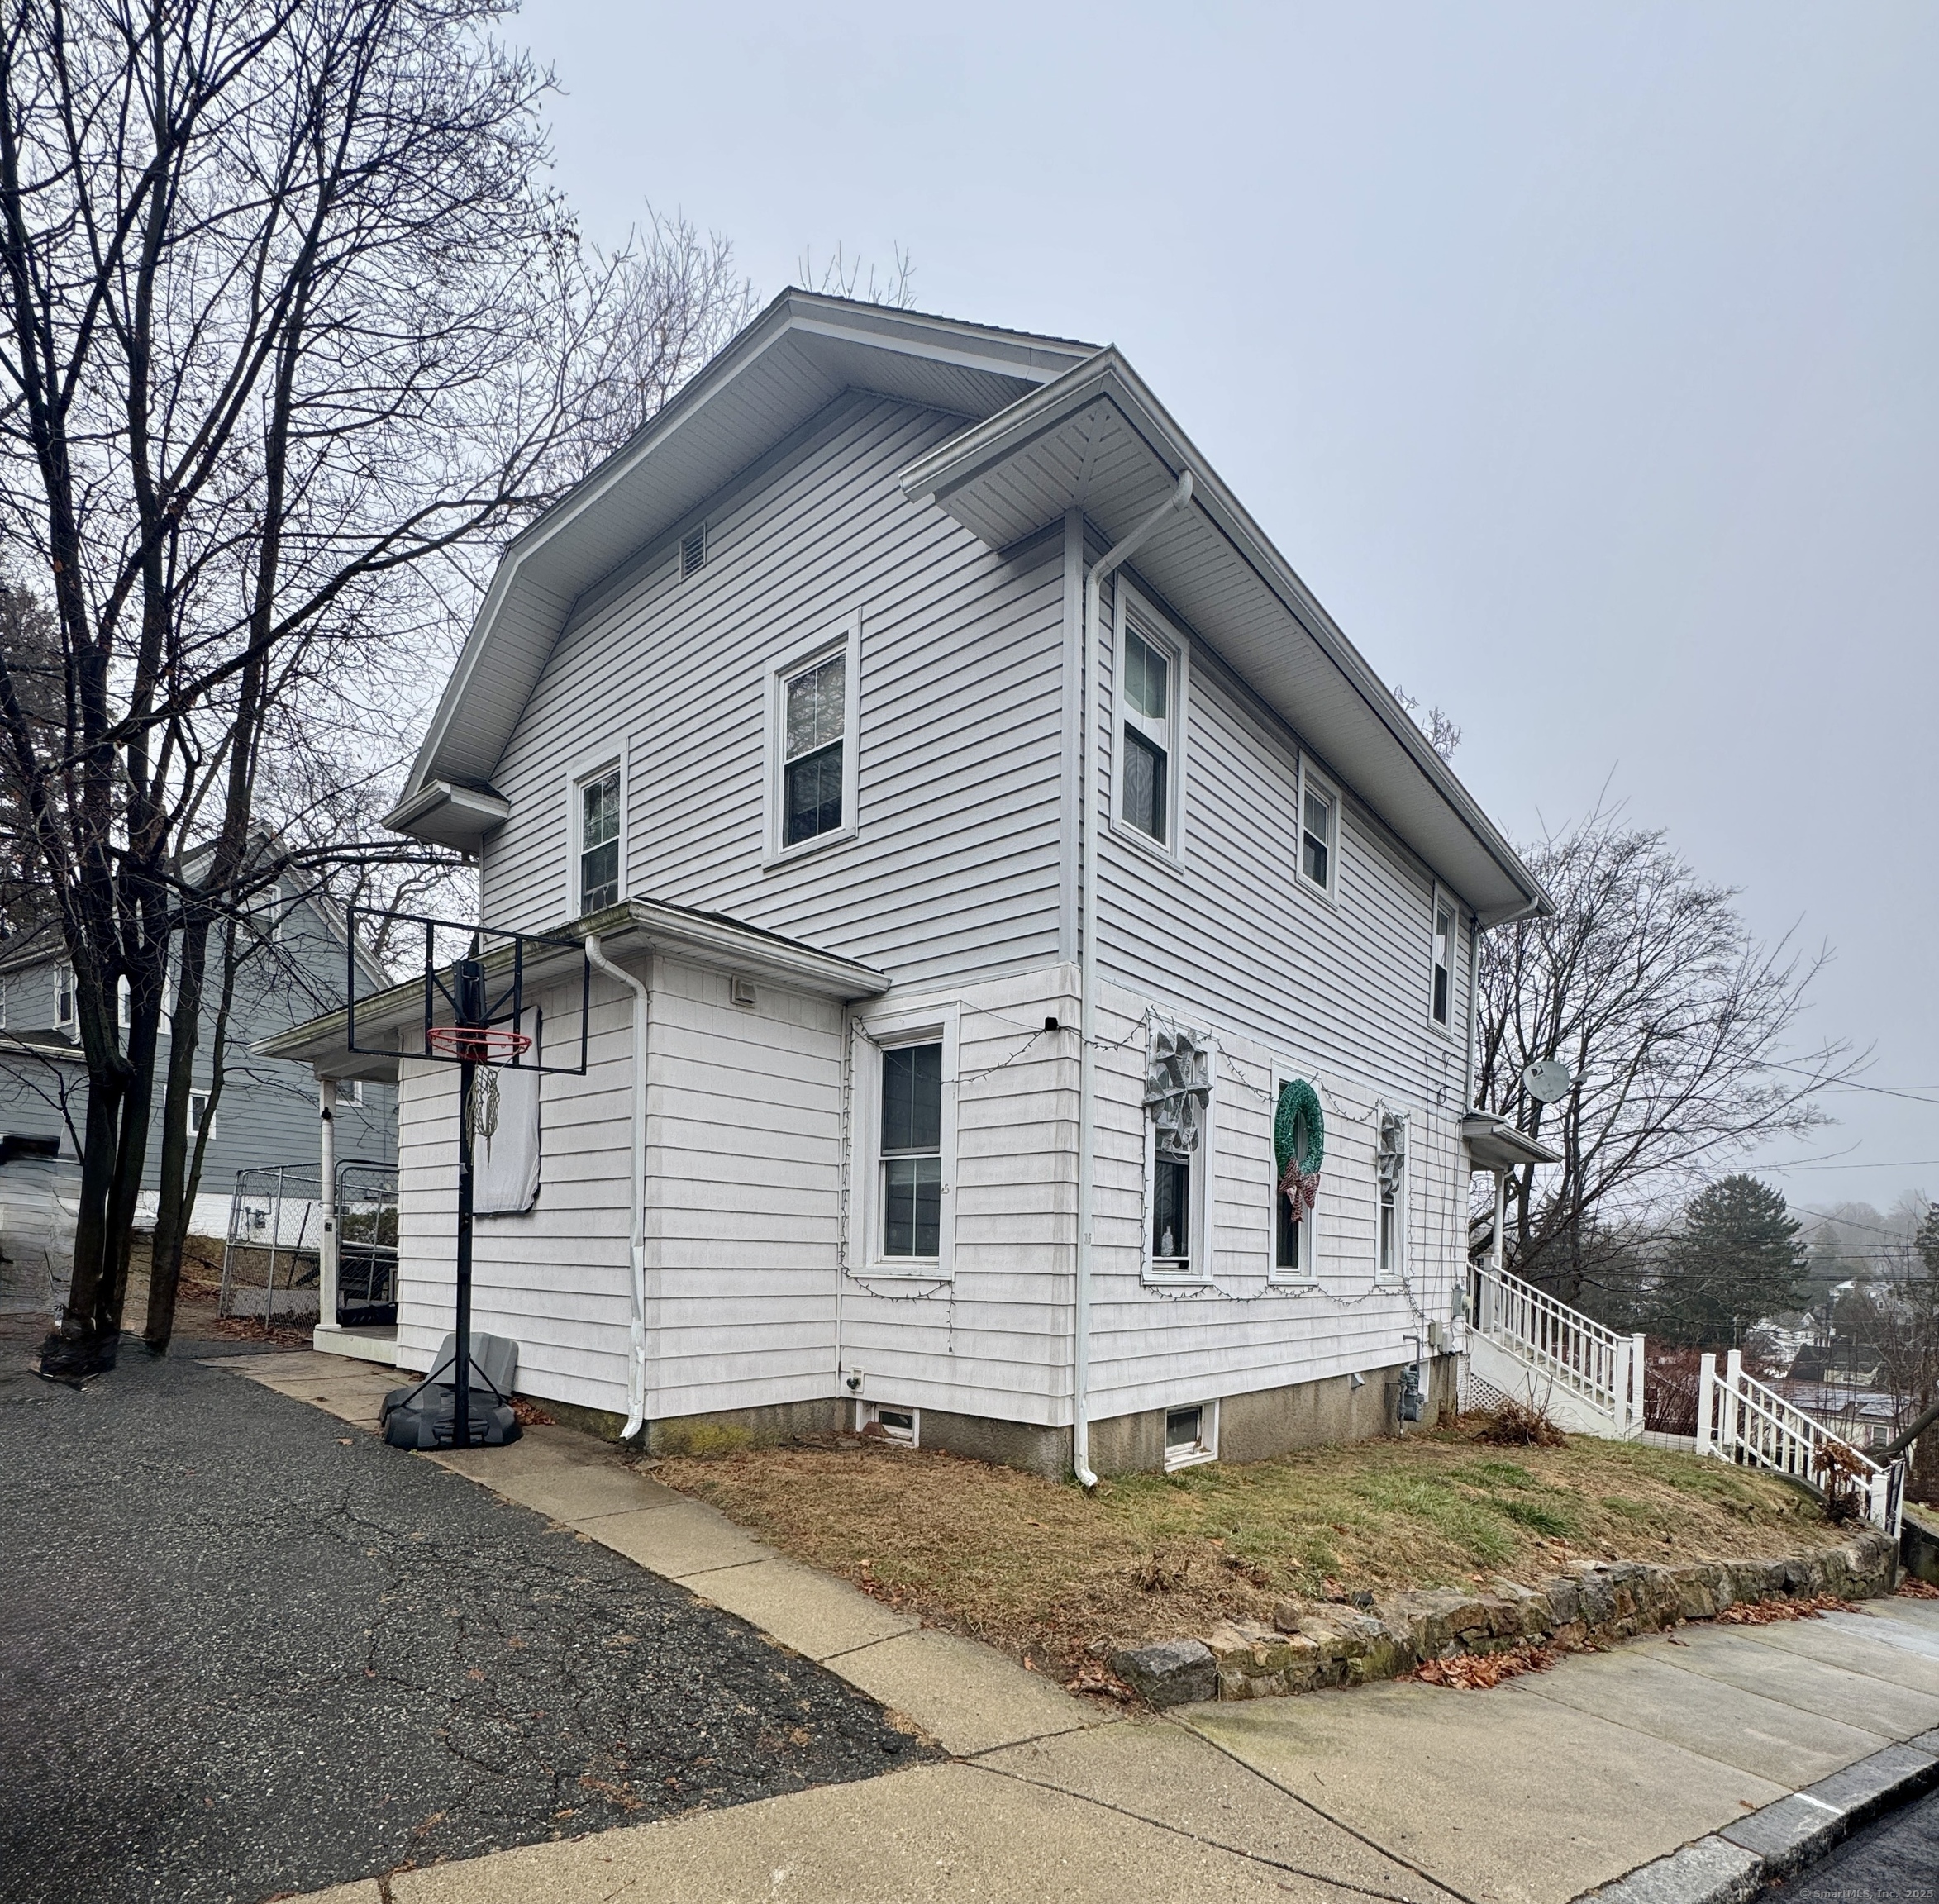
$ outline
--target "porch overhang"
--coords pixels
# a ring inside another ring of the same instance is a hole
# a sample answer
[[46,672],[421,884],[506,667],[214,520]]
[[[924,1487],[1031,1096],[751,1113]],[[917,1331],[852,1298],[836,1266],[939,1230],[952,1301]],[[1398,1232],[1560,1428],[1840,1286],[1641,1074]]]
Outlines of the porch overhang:
[[1517,1130],[1508,1120],[1490,1113],[1473,1111],[1464,1116],[1460,1129],[1474,1169],[1506,1173],[1532,1164],[1554,1164],[1562,1161],[1560,1154]]
[[481,851],[485,836],[510,816],[510,802],[488,787],[470,787],[443,779],[431,781],[417,790],[385,816],[383,824],[392,831],[474,857]]
[[1487,926],[1552,907],[1541,884],[1432,748],[1420,729],[1117,350],[1108,348],[944,445],[903,473],[904,493],[940,507],[994,549],[1012,547],[1078,508],[1107,544],[1125,535],[1174,492],[1181,474],[1192,474],[1194,494],[1137,550],[1136,576],[1180,617],[1387,830],[1416,854]]
[[[580,919],[555,935],[583,940],[597,935],[603,950],[625,959],[663,951],[705,966],[846,1002],[876,997],[889,989],[890,979],[871,968],[717,914],[643,900],[631,900]],[[404,1053],[381,1049],[422,1020],[424,994],[422,979],[414,979],[357,1002],[355,1051],[350,1049],[348,1009],[329,1012],[259,1042],[254,1048],[259,1056],[310,1064],[317,1077],[395,1083]],[[523,969],[526,984],[539,984],[579,969],[575,954],[562,947],[526,957]]]

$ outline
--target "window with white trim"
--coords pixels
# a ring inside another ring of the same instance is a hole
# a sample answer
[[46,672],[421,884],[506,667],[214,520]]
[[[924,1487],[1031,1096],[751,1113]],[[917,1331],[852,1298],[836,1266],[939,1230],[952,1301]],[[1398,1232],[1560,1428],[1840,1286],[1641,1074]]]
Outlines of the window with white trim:
[[188,1134],[192,1138],[202,1134],[205,1121],[208,1122],[210,1135],[213,1135],[213,1124],[207,1116],[211,1092],[199,1090],[190,1092],[188,1103]]
[[1339,801],[1336,791],[1303,763],[1301,774],[1300,829],[1298,861],[1300,875],[1308,884],[1330,894],[1335,890],[1338,855]]
[[1456,918],[1454,905],[1436,888],[1432,899],[1433,921],[1431,941],[1430,1012],[1432,1023],[1443,1029],[1451,1029],[1454,949],[1455,941]]
[[932,1262],[939,1259],[942,1175],[942,1044],[938,1040],[892,1046],[883,1050],[879,1150],[880,1257],[889,1262]]
[[[1295,1081],[1293,1073],[1274,1073],[1273,1079],[1273,1110],[1269,1111],[1266,1168],[1272,1211],[1270,1281],[1287,1284],[1308,1284],[1317,1278],[1317,1208],[1309,1209],[1296,1220],[1289,1198],[1280,1187],[1275,1152],[1271,1134],[1281,1088]],[[1298,1154],[1308,1155],[1305,1121],[1303,1116],[1295,1121],[1294,1137]]]
[[1175,659],[1172,650],[1140,623],[1127,619],[1121,650],[1122,763],[1117,816],[1125,825],[1165,847],[1172,839],[1177,693]]
[[364,1103],[364,1080],[358,1078],[339,1078],[336,1083],[336,1104],[338,1108],[360,1107]]
[[1168,1409],[1165,1415],[1164,1466],[1167,1472],[1217,1460],[1218,1403],[1215,1401]]
[[71,1031],[78,1027],[77,986],[74,969],[71,964],[65,962],[57,962],[54,968],[55,997],[55,1028]]
[[[131,1028],[131,981],[126,974],[118,978],[117,989],[117,1022],[120,1031],[125,1035]],[[172,973],[164,973],[160,1012],[157,1028],[159,1035],[169,1036],[172,1030],[171,1020],[174,1002]]]
[[7,1027],[7,981],[3,978],[0,978],[0,1031],[4,1031]]
[[855,733],[859,706],[860,616],[851,617],[843,639],[777,667],[771,676],[769,858],[783,856],[855,834],[857,783]]
[[1211,1040],[1201,1034],[1172,1031],[1158,1034],[1149,1057],[1146,1088],[1145,1221],[1142,1241],[1144,1275],[1151,1281],[1202,1281],[1208,1275],[1208,1217],[1214,1148]]
[[1408,1115],[1381,1107],[1376,1111],[1376,1177],[1378,1211],[1376,1278],[1382,1283],[1399,1282],[1404,1273],[1407,1247],[1407,1210]]
[[848,1256],[861,1273],[948,1278],[953,1270],[954,1088],[957,1009],[953,1004],[939,1011],[897,1013],[856,1023],[854,1050],[855,1107]]
[[574,795],[579,915],[594,913],[617,903],[620,895],[622,778],[620,766],[614,763],[579,780]]

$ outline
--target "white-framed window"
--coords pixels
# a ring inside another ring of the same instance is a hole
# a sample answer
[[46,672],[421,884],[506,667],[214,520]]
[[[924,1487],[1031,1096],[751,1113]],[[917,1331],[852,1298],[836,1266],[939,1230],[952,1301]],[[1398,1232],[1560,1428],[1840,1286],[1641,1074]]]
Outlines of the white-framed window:
[[621,897],[623,850],[625,779],[621,760],[611,755],[574,774],[571,792],[575,911],[578,916],[598,912],[617,903]]
[[1167,1473],[1217,1460],[1218,1402],[1212,1401],[1170,1408],[1165,1411],[1164,1466]]
[[[131,980],[124,973],[117,979],[117,1026],[124,1037],[131,1028]],[[171,1019],[174,1003],[174,993],[172,972],[164,971],[160,1011],[158,1024],[158,1035],[169,1036],[172,1031]]]
[[771,669],[769,687],[768,860],[771,862],[855,835],[856,829],[860,616],[851,614],[839,632]]
[[202,1134],[205,1121],[208,1123],[209,1133],[213,1135],[213,1124],[208,1115],[210,1093],[207,1091],[193,1090],[189,1093],[188,1128],[188,1135],[193,1138]]
[[1331,897],[1337,889],[1341,805],[1336,790],[1303,759],[1300,774],[1298,866],[1300,878],[1310,887]]
[[1441,1030],[1451,1031],[1455,950],[1458,924],[1456,911],[1451,900],[1436,886],[1432,892],[1429,1001],[1431,1022]]
[[1383,1105],[1376,1107],[1376,1280],[1381,1283],[1398,1283],[1403,1275],[1407,1259],[1408,1120],[1407,1114]]
[[360,1078],[340,1078],[336,1081],[336,1104],[338,1108],[360,1107],[364,1103],[364,1081]]
[[54,973],[55,1002],[55,1028],[65,1031],[75,1031],[78,1026],[78,997],[75,972],[72,964],[62,960],[55,964]]
[[856,1408],[856,1433],[867,1435],[872,1429],[883,1439],[908,1447],[920,1447],[920,1412],[916,1408],[890,1404],[857,1401]]
[[1274,1068],[1272,1083],[1272,1107],[1268,1115],[1267,1180],[1271,1211],[1269,1223],[1269,1280],[1278,1284],[1307,1286],[1315,1282],[1317,1275],[1317,1235],[1318,1206],[1294,1221],[1289,1203],[1279,1189],[1276,1152],[1271,1135],[1281,1091],[1301,1075],[1293,1070]]
[[1142,844],[1175,854],[1181,840],[1188,664],[1185,644],[1160,631],[1155,618],[1134,604],[1126,589],[1118,621],[1116,684],[1115,788],[1110,812],[1112,826]]
[[953,1274],[958,1007],[952,1004],[934,1011],[912,1010],[858,1021],[855,1040],[850,1255],[863,1273],[946,1279]]
[[[1168,1283],[1196,1283],[1208,1280],[1210,1258],[1209,1216],[1216,1145],[1214,1088],[1196,1115],[1196,1141],[1160,1128],[1160,1119],[1148,1111],[1144,1121],[1144,1190],[1142,1273],[1146,1281]],[[1212,1041],[1205,1038],[1203,1047],[1209,1053]]]
[[0,1031],[4,1031],[7,1027],[7,980],[3,978],[0,978]]

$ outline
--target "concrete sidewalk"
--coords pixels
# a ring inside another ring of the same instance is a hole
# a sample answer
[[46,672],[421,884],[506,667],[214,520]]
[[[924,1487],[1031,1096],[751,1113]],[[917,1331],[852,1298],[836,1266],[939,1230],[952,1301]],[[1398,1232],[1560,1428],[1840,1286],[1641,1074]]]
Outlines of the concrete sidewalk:
[[[1689,1846],[1740,1874],[1767,1839],[1822,1825],[1846,1767],[1884,1765],[1894,1778],[1921,1777],[1939,1767],[1939,1603],[1894,1599],[1851,1614],[1766,1626],[1694,1626],[1475,1694],[1400,1683],[1298,1698],[1186,1706],[1152,1720],[1077,1699],[994,1652],[890,1612],[844,1584],[776,1555],[718,1514],[630,1470],[599,1442],[541,1428],[511,1449],[431,1458],[681,1584],[850,1681],[942,1745],[955,1762],[392,1876],[390,1904],[579,1904],[596,1899],[1096,1900],[1374,1896],[1408,1904],[1561,1904]],[[255,1358],[234,1370],[369,1428],[392,1373],[305,1354]],[[341,1904],[379,1904],[374,1882],[323,1894]]]

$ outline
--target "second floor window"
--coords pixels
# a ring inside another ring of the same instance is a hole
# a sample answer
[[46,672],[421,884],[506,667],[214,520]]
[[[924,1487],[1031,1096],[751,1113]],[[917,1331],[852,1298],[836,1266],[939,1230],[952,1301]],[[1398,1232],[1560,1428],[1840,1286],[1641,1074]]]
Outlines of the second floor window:
[[936,1259],[940,1253],[942,1159],[941,1098],[942,1044],[938,1040],[889,1048],[883,1052],[880,1154],[882,1225],[881,1254],[884,1259]]
[[844,754],[846,701],[846,658],[839,654],[802,669],[784,683],[783,845],[792,845],[840,829],[843,823]]
[[1331,892],[1332,887],[1336,847],[1337,801],[1329,790],[1309,776],[1303,777],[1302,793],[1300,868],[1303,878],[1313,885]]
[[617,765],[579,783],[579,910],[582,914],[595,912],[617,903],[619,895],[621,774]]
[[1123,650],[1122,713],[1123,759],[1120,812],[1123,822],[1162,845],[1170,840],[1174,688],[1170,657],[1164,649],[1133,626],[1126,630]]
[[74,967],[64,962],[55,966],[55,1023],[57,1029],[74,1030],[78,1021],[76,984]]
[[1451,1006],[1451,964],[1455,919],[1451,907],[1437,897],[1435,901],[1432,953],[1432,959],[1431,1012],[1434,1024],[1442,1027],[1449,1026]]

